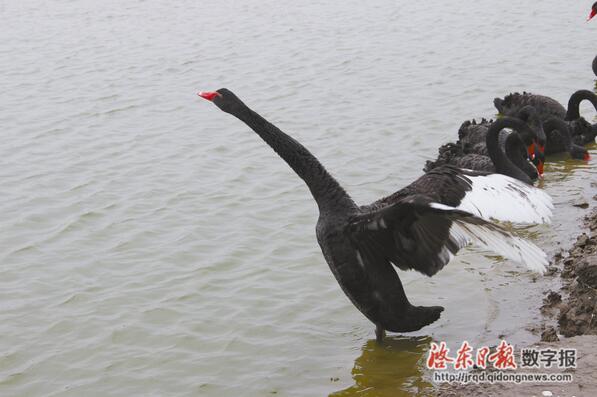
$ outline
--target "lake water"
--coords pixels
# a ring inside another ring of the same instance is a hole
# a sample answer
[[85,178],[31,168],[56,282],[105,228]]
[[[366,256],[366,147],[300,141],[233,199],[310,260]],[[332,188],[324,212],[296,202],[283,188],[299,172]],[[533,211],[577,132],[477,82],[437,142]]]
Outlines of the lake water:
[[[411,301],[420,305],[442,304],[446,309],[439,321],[412,335],[391,335],[386,347],[375,345],[373,327],[344,296],[324,261],[315,239],[316,205],[300,179],[246,126],[194,95],[198,91],[230,87],[245,102],[310,148],[359,203],[365,204],[393,192],[415,179],[441,143],[454,139],[463,120],[495,115],[491,99],[519,89],[550,95],[565,103],[574,90],[595,87],[591,69],[597,23],[584,23],[591,2],[451,1],[242,1],[32,1],[0,0],[0,333],[0,396],[390,396],[432,393],[420,362],[432,340],[458,344],[466,338],[474,345],[495,344],[500,336],[521,345],[538,339],[527,328],[538,321],[542,294],[555,283],[479,250],[467,249],[433,279],[414,273],[400,273]],[[555,224],[520,230],[551,254],[568,245],[580,230],[577,220],[585,211],[570,205],[581,197],[591,198],[597,192],[595,164],[561,158],[548,164],[544,186],[556,203]],[[585,117],[594,119],[594,110],[583,106]]]

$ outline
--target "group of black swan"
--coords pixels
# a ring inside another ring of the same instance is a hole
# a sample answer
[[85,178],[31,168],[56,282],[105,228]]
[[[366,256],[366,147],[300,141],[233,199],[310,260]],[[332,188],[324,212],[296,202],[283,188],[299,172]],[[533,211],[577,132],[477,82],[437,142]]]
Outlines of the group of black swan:
[[[571,94],[567,110],[558,102],[550,97],[528,93],[516,93],[508,95],[504,98],[494,98],[494,104],[501,117],[494,122],[483,119],[479,124],[474,121],[465,121],[459,129],[457,142],[440,146],[438,158],[434,161],[427,161],[424,171],[429,171],[437,167],[448,164],[479,171],[497,172],[530,184],[543,174],[543,164],[546,156],[566,152],[573,158],[587,161],[591,158],[584,145],[595,141],[597,133],[597,124],[593,125],[580,116],[580,103],[584,100],[589,100],[597,111],[597,94],[587,90],[580,90]],[[511,128],[513,132],[506,132],[503,128]],[[528,147],[526,151],[521,149],[524,144]]]
[[[256,133],[304,180],[319,208],[316,236],[326,261],[342,289],[355,306],[376,326],[376,340],[381,341],[386,331],[399,332],[415,331],[437,320],[444,308],[440,306],[414,306],[408,300],[395,267],[404,270],[415,270],[429,276],[436,274],[465,246],[473,244],[524,265],[531,270],[542,273],[548,263],[544,252],[532,243],[518,237],[495,222],[502,221],[523,224],[550,223],[553,206],[548,194],[531,184],[542,172],[541,166],[545,155],[565,151],[577,158],[588,158],[588,153],[581,145],[594,140],[597,128],[579,116],[578,106],[581,100],[587,99],[597,107],[597,97],[588,91],[578,91],[570,98],[568,110],[551,98],[526,93],[509,95],[503,99],[495,99],[495,105],[503,116],[494,121],[466,122],[460,128],[458,142],[442,146],[438,160],[427,163],[424,175],[395,193],[369,205],[359,206],[323,166],[305,147],[247,106],[232,92],[225,88],[212,92],[200,92],[199,96],[214,103],[217,107],[241,120]],[[530,161],[540,165],[538,170]]]

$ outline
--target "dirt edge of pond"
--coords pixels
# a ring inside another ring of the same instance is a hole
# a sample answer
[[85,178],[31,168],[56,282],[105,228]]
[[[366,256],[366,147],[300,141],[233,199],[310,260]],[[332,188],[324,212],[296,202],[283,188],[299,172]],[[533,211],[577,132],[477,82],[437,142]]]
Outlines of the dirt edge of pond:
[[[522,372],[561,373],[570,373],[574,377],[571,383],[518,384],[510,383],[482,384],[443,384],[438,387],[435,395],[444,397],[463,396],[551,396],[597,396],[597,320],[596,316],[597,312],[597,207],[582,219],[582,229],[586,231],[580,234],[573,245],[567,252],[555,254],[546,276],[561,277],[561,287],[559,291],[548,291],[540,310],[545,321],[537,325],[537,333],[541,335],[541,341],[534,346],[541,349],[551,348],[556,349],[577,349],[577,367],[573,369],[535,370],[526,370]],[[597,196],[592,199],[597,200]]]

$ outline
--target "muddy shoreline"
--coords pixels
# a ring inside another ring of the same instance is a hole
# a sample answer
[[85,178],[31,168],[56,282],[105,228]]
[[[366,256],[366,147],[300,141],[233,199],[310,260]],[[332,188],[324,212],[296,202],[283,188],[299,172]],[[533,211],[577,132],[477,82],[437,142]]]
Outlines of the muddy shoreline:
[[[573,246],[565,256],[557,255],[555,259],[555,263],[552,267],[555,274],[559,274],[562,279],[562,287],[560,292],[550,291],[542,307],[542,312],[557,316],[557,332],[565,337],[571,337],[579,335],[597,335],[597,321],[595,321],[597,294],[597,211],[594,207],[592,212],[584,218],[583,223],[587,230],[578,236]],[[549,334],[554,333],[547,329],[542,335],[542,341],[553,341]]]
[[[496,396],[517,395],[540,396],[597,396],[597,318],[597,232],[597,194],[590,202],[577,203],[580,208],[593,208],[581,221],[581,231],[570,250],[556,253],[545,277],[559,277],[560,290],[550,290],[546,292],[542,305],[539,309],[542,314],[542,320],[533,330],[539,340],[534,347],[544,349],[548,347],[554,349],[564,348],[577,349],[577,368],[564,370],[574,376],[572,383],[518,384],[445,384],[438,386],[435,396],[472,396],[483,395]],[[524,372],[562,372],[562,370],[532,370]]]

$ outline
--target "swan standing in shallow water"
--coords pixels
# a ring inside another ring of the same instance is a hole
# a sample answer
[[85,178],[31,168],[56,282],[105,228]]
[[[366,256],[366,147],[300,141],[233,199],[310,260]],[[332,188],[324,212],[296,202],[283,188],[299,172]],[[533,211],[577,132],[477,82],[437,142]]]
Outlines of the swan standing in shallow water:
[[439,306],[425,307],[412,305],[407,298],[400,279],[392,264],[403,270],[414,269],[430,277],[442,269],[460,249],[472,243],[523,264],[533,271],[543,272],[547,263],[545,254],[535,245],[516,236],[488,220],[492,218],[499,220],[527,223],[549,222],[552,206],[550,197],[544,192],[511,178],[496,174],[488,174],[448,167],[441,167],[424,175],[403,189],[368,206],[358,206],[323,166],[306,148],[248,107],[228,89],[221,89],[215,92],[202,92],[198,95],[212,102],[223,111],[240,119],[277,152],[307,185],[319,208],[319,217],[316,228],[317,239],[327,263],[342,289],[355,306],[376,326],[377,341],[381,341],[386,330],[396,332],[416,331],[438,319],[443,309]]

